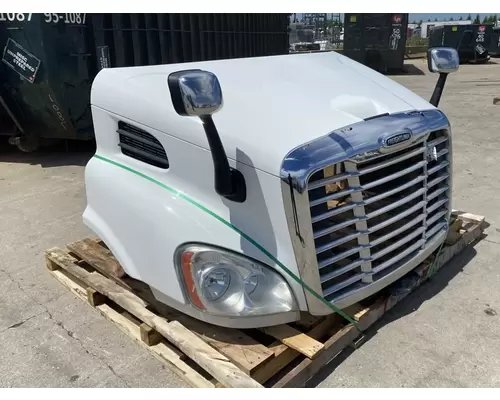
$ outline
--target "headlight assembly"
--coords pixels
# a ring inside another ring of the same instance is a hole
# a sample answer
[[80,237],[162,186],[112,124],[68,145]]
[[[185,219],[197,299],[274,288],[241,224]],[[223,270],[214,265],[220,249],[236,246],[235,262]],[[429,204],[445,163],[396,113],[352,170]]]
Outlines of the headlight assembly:
[[265,315],[295,311],[297,307],[294,297],[288,284],[277,272],[258,262],[225,250],[205,245],[187,245],[178,249],[176,256],[176,262],[179,274],[183,278],[185,290],[192,304],[199,309],[214,315],[236,317]]

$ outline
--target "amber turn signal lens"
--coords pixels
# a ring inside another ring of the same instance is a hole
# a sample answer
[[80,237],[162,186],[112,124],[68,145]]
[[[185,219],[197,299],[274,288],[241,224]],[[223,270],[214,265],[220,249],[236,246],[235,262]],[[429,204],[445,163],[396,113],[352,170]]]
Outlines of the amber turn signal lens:
[[186,286],[187,292],[191,299],[192,304],[199,308],[199,309],[204,310],[205,308],[198,295],[192,274],[192,258],[194,254],[188,251],[182,254],[181,259],[181,264],[184,280]]

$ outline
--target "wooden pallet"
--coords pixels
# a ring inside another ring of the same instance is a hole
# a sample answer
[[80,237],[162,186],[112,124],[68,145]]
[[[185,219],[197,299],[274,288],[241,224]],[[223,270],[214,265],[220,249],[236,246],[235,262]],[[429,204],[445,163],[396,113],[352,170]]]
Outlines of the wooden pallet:
[[[109,250],[100,240],[88,238],[68,245],[67,249],[53,248],[45,252],[46,264],[51,274],[77,296],[96,309],[105,317],[170,368],[193,387],[303,387],[307,381],[348,346],[356,347],[360,345],[363,339],[356,327],[336,315],[318,318],[306,314],[300,322],[261,329],[241,330],[224,328],[204,323],[180,313],[156,301],[147,285],[126,276],[119,278],[120,266]],[[344,311],[353,317],[364,331],[426,279],[435,255],[431,255],[410,274],[376,296],[363,302],[350,307]],[[442,267],[453,257],[481,236],[486,226],[485,217],[454,211],[449,235],[434,268],[435,272]]]

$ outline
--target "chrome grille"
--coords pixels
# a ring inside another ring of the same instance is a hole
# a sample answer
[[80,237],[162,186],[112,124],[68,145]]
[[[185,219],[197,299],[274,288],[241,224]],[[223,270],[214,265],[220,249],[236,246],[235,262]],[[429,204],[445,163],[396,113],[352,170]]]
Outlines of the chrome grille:
[[425,247],[427,242],[446,227],[449,204],[449,144],[446,129],[430,133],[426,139],[401,150],[371,158],[362,162],[344,161],[315,172],[308,181],[309,200],[318,267],[324,297],[329,301],[333,302],[384,277],[412,258]]

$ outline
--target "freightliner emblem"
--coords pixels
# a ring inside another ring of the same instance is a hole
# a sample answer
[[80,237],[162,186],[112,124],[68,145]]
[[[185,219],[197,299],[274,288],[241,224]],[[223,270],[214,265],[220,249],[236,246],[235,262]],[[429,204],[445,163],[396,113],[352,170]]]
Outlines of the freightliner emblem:
[[404,133],[399,133],[388,137],[383,139],[383,146],[386,147],[390,147],[401,144],[410,140],[412,136],[413,135],[409,132],[402,132]]

